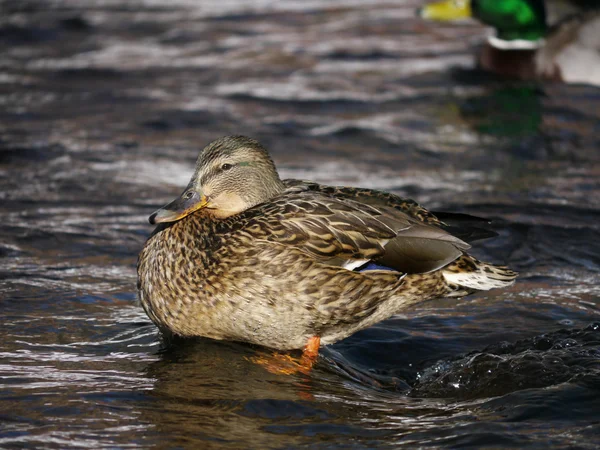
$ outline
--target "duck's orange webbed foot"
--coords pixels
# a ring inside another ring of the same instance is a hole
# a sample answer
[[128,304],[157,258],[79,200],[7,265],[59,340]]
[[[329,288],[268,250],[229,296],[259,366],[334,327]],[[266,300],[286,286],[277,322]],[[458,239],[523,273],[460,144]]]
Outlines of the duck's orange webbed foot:
[[300,360],[311,368],[317,360],[320,346],[320,336],[314,336],[309,339],[307,343],[304,347],[302,356]]
[[297,373],[309,374],[313,366],[316,362],[318,358],[318,353],[320,345],[320,337],[314,336],[308,341],[303,350],[302,356],[298,358],[286,353],[273,352],[272,354],[260,354],[249,359],[254,363],[262,365],[269,372],[280,375],[289,375]]

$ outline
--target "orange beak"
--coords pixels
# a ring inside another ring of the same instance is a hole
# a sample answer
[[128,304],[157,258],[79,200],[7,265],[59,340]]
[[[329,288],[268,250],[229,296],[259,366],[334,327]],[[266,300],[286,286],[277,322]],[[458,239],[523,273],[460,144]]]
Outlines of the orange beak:
[[155,224],[167,222],[173,222],[181,219],[196,211],[205,207],[208,205],[208,199],[202,193],[192,189],[187,189],[183,194],[173,201],[156,211],[149,217],[149,221],[151,224]]

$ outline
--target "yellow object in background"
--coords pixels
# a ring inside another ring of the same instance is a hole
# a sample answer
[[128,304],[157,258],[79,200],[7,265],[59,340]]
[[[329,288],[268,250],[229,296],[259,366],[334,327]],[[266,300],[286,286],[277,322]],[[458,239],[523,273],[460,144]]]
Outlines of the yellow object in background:
[[471,0],[446,0],[443,1],[432,3],[425,6],[419,10],[419,16],[428,20],[449,21],[453,21],[472,17],[471,4]]

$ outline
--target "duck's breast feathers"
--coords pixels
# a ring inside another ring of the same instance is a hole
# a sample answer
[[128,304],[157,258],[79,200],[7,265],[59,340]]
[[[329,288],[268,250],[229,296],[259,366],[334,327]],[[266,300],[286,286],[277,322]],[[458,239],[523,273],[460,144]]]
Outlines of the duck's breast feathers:
[[404,273],[421,273],[438,269],[458,258],[469,245],[436,226],[427,224],[391,206],[372,204],[349,198],[349,195],[336,195],[299,185],[291,187],[279,197],[250,209],[238,216],[229,223],[240,231],[256,240],[266,241],[296,248],[325,263],[351,267],[353,262],[373,260]]

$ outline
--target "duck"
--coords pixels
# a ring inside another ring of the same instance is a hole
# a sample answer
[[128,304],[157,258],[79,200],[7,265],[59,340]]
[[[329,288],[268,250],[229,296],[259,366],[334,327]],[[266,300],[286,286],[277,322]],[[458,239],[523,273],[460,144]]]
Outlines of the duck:
[[267,150],[257,140],[242,136],[226,136],[211,142],[199,154],[191,180],[180,196],[152,214],[148,221],[156,226],[140,253],[137,267],[139,300],[147,315],[165,336],[200,337],[253,344],[278,351],[303,350],[302,357],[314,361],[321,346],[332,344],[422,302],[441,297],[462,297],[474,292],[510,286],[518,275],[507,267],[481,262],[466,252],[471,247],[467,241],[489,236],[482,227],[459,225],[479,218],[455,213],[453,223],[445,222],[413,200],[373,189],[325,185],[303,180],[281,179]]
[[478,64],[482,69],[507,77],[525,80],[546,80],[571,84],[585,84],[600,86],[600,8],[597,1],[589,0],[496,0],[445,0],[440,2],[431,3],[418,10],[418,14],[422,19],[439,21],[458,20],[472,17],[494,28],[494,34],[489,36],[483,46],[478,58]]

